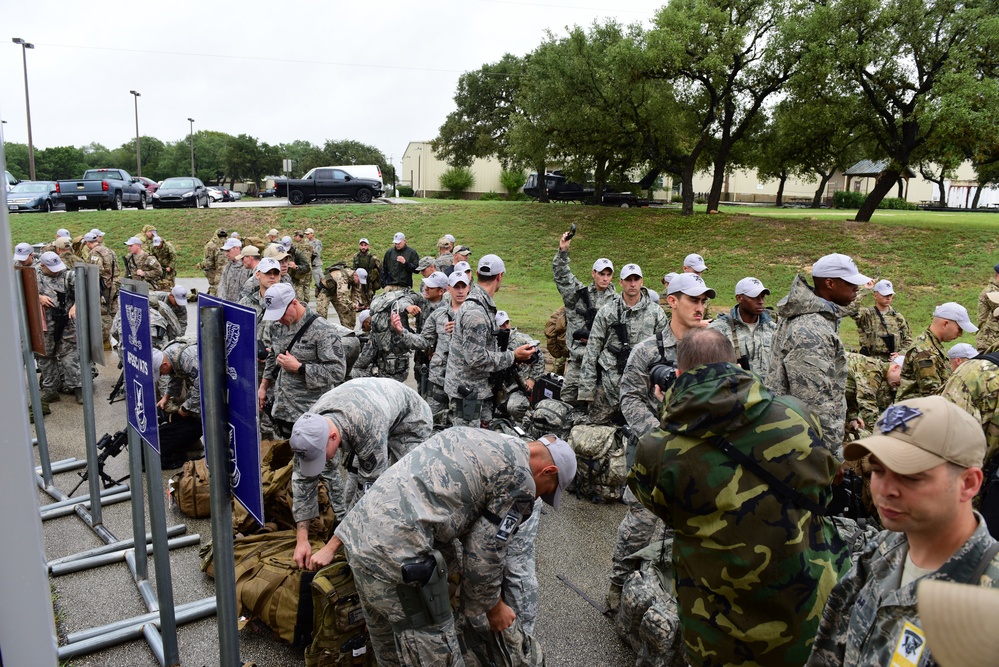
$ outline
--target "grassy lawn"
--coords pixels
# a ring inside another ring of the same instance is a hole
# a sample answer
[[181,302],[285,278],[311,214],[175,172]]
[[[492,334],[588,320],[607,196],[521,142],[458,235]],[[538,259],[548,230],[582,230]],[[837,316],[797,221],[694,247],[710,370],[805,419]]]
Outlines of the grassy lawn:
[[[891,278],[898,293],[895,305],[907,318],[915,335],[928,325],[934,305],[953,300],[966,305],[974,321],[977,297],[999,259],[999,216],[977,213],[877,211],[871,223],[852,223],[854,211],[791,209],[725,206],[721,214],[681,217],[676,210],[611,208],[524,202],[464,202],[429,200],[416,205],[378,206],[316,205],[292,208],[251,208],[77,213],[49,216],[24,214],[11,216],[12,242],[35,242],[54,238],[56,227],[65,226],[76,236],[97,225],[108,233],[105,242],[117,252],[124,252],[123,241],[149,222],[178,248],[180,276],[196,276],[203,245],[218,227],[261,236],[272,226],[286,233],[312,226],[324,245],[324,264],[353,257],[359,237],[368,237],[379,256],[390,246],[393,233],[404,230],[412,247],[422,254],[436,252],[436,239],[448,232],[472,249],[472,262],[490,251],[503,257],[509,272],[496,301],[519,327],[540,339],[547,316],[561,303],[552,279],[551,264],[559,235],[575,222],[578,230],[572,246],[573,270],[585,282],[592,262],[599,256],[608,256],[618,269],[629,261],[641,264],[649,287],[658,290],[663,273],[680,270],[684,256],[694,251],[704,256],[709,269],[705,280],[719,292],[712,310],[733,306],[735,282],[749,274],[758,277],[772,290],[772,305],[785,295],[795,272],[808,270],[817,257],[832,252],[849,253],[868,276]],[[853,321],[843,322],[843,336],[848,345],[857,343]]]

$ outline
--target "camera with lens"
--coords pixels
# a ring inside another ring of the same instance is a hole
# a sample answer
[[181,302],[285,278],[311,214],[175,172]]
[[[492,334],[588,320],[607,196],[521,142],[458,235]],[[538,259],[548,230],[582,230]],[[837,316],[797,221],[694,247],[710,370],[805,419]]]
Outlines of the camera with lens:
[[677,377],[676,369],[666,364],[658,363],[651,368],[649,375],[652,385],[657,386],[665,393],[673,384]]
[[575,341],[583,341],[587,340],[590,336],[590,330],[586,328],[580,328],[575,330],[572,334],[572,339]]

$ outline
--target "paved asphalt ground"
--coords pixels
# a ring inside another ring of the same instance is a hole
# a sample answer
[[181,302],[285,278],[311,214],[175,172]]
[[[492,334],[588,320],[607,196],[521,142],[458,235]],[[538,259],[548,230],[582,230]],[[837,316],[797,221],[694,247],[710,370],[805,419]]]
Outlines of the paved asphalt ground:
[[[537,558],[541,605],[536,634],[545,650],[547,667],[610,666],[634,664],[635,654],[618,639],[609,620],[556,577],[564,576],[602,605],[616,529],[625,511],[624,505],[595,505],[569,496],[557,513],[546,505],[539,532]],[[147,612],[124,562],[51,579],[57,602],[60,636]],[[51,460],[86,457],[82,430],[82,408],[70,397],[62,397],[45,421]],[[176,605],[214,596],[214,582],[200,571],[197,546],[171,551],[170,566]],[[219,665],[219,640],[215,616],[178,627],[181,663],[185,665]],[[44,522],[45,550],[49,560],[103,544],[75,515]],[[241,657],[262,667],[305,664],[301,652],[295,651],[266,631],[260,633],[249,626],[240,632]],[[107,352],[107,361],[95,383],[95,413],[97,438],[125,427],[124,401],[109,405],[106,399],[118,375],[115,353]],[[158,664],[145,642],[140,639],[71,660],[70,666],[131,667]],[[104,507],[104,524],[119,540],[131,537],[131,502],[125,502]],[[210,519],[193,520],[167,507],[167,525],[187,524],[189,534],[200,533],[202,545],[211,540]],[[107,462],[106,471],[116,479],[127,474],[127,452]],[[67,494],[79,480],[76,471],[55,475],[55,485]],[[206,280],[181,279],[182,284],[206,289]],[[189,305],[190,332],[196,325],[196,309]],[[46,494],[39,492],[39,504],[53,502]],[[163,473],[163,488],[176,470]],[[149,557],[150,577],[155,570]],[[87,492],[85,483],[77,493]]]

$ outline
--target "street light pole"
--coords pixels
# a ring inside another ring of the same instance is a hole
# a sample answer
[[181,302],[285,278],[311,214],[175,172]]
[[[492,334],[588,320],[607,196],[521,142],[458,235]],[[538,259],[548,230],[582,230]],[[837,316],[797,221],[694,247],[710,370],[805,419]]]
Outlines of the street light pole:
[[24,74],[25,98],[26,106],[27,124],[28,142],[30,179],[34,181],[36,177],[32,133],[31,124],[30,109],[29,92],[26,59],[26,50],[35,48],[33,44],[27,42],[20,38],[12,38],[12,42],[22,46],[22,54]]
[[193,126],[194,118],[187,118],[190,123],[190,140],[191,162],[191,172],[192,178],[195,177],[195,168],[194,145],[193,130]]
[[140,141],[138,117],[137,99],[141,95],[136,91],[131,89],[130,94],[134,95],[135,107],[136,142],[137,176],[141,176],[141,164]]

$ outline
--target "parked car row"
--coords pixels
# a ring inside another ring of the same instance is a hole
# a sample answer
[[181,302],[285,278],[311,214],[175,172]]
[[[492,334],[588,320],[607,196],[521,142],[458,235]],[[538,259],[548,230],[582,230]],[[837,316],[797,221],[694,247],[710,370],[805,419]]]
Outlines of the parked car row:
[[58,200],[56,182],[52,181],[19,181],[7,194],[8,208],[10,212],[24,212],[35,211],[48,212],[60,208],[66,208]]

